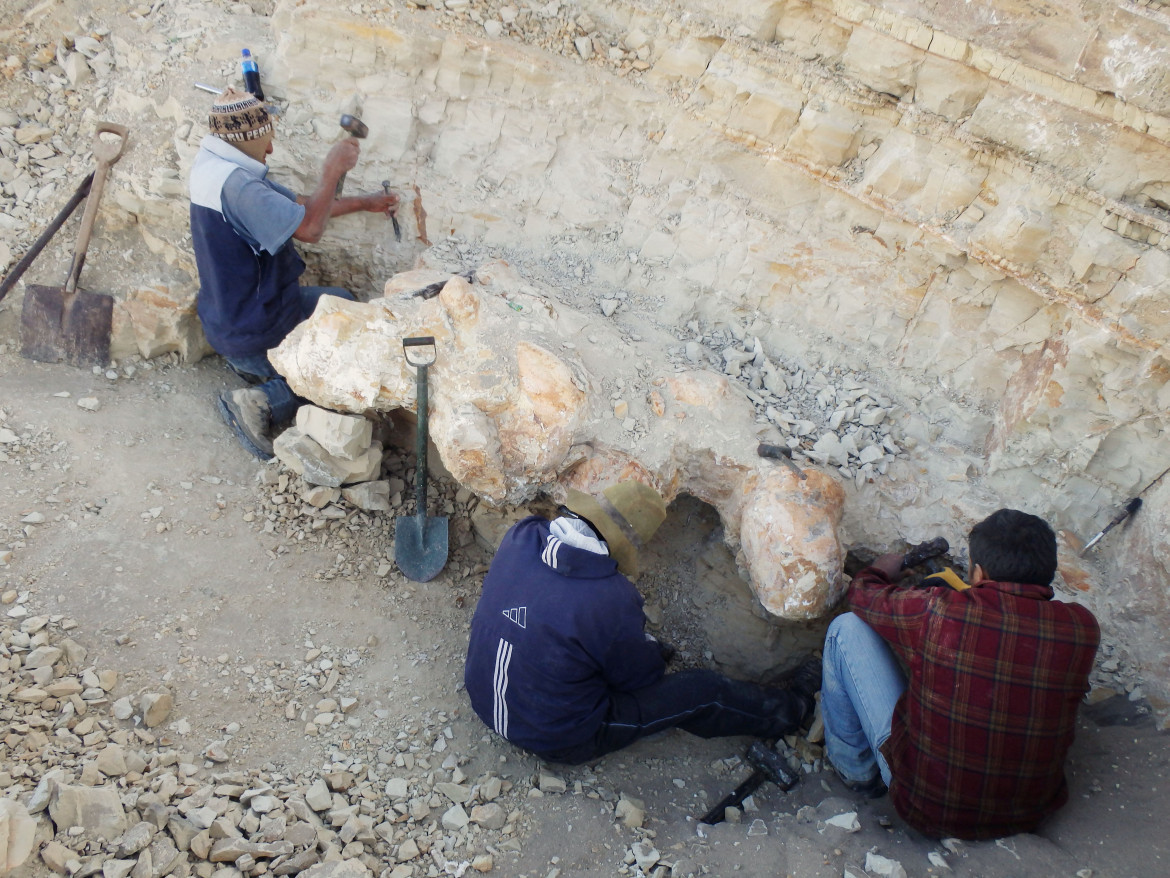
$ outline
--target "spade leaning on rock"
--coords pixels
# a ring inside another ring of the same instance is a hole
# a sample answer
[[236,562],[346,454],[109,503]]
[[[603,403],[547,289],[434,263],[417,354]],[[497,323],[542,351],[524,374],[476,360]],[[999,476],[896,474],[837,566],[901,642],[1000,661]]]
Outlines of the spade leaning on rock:
[[299,196],[268,178],[267,156],[273,152],[274,126],[266,109],[254,96],[228,89],[213,103],[209,118],[210,134],[203,138],[191,171],[191,232],[200,281],[198,313],[209,343],[243,379],[256,386],[219,394],[219,412],[247,451],[265,461],[273,456],[270,426],[290,420],[302,402],[268,361],[267,353],[313,311],[320,296],[333,295],[353,300],[352,294],[341,288],[301,287],[298,280],[305,266],[292,241],[318,242],[330,218],[360,211],[390,213],[397,208],[397,195],[385,191],[359,196],[335,197],[338,180],[356,165],[360,150],[358,138],[348,137],[334,145],[327,154],[317,187],[310,197]]

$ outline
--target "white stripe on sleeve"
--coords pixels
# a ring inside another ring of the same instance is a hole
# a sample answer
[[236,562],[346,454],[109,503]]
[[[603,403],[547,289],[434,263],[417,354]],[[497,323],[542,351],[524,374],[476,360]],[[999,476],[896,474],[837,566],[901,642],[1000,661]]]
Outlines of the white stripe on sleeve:
[[501,637],[498,646],[493,680],[494,700],[494,730],[507,740],[508,734],[508,710],[506,700],[506,695],[508,684],[508,669],[512,654],[512,645]]

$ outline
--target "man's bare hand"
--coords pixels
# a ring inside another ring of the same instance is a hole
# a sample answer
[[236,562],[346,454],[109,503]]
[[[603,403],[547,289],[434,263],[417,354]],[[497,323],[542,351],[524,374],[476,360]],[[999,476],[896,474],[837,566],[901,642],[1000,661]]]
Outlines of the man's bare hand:
[[388,215],[396,214],[399,204],[399,196],[393,192],[377,192],[379,193],[366,195],[362,196],[365,205],[362,209],[370,212],[385,213]]
[[883,572],[893,582],[899,582],[905,575],[902,565],[904,555],[901,553],[888,553],[880,556],[873,561],[871,566]]
[[348,137],[335,144],[327,154],[324,165],[324,173],[339,175],[347,172],[356,166],[360,153],[360,146],[358,138]]

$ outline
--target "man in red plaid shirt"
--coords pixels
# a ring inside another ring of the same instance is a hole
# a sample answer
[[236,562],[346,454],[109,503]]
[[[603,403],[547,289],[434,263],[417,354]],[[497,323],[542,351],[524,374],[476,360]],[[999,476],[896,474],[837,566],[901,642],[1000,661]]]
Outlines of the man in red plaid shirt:
[[1031,830],[1065,803],[1069,795],[1062,765],[1073,739],[1077,706],[1086,691],[1100,635],[1097,622],[1085,607],[1052,599],[1057,557],[1055,534],[1045,521],[1021,511],[1002,509],[974,527],[969,535],[970,587],[899,588],[902,555],[883,555],[854,578],[847,593],[850,611],[832,622],[825,641],[822,704],[828,755],[839,775],[852,790],[875,797],[888,790],[897,811],[908,823],[928,836],[985,839]]

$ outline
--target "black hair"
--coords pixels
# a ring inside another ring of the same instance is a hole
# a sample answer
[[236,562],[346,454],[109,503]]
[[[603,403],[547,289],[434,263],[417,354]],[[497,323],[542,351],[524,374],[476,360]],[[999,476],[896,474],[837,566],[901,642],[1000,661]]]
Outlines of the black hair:
[[990,580],[1034,584],[1046,586],[1053,580],[1057,567],[1057,548],[1055,534],[1047,522],[1037,516],[1011,509],[1000,509],[972,528],[969,537],[969,547],[971,570],[977,564],[983,568],[984,575]]

